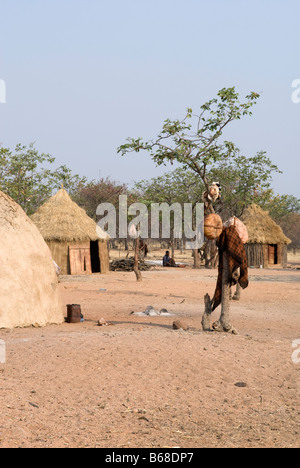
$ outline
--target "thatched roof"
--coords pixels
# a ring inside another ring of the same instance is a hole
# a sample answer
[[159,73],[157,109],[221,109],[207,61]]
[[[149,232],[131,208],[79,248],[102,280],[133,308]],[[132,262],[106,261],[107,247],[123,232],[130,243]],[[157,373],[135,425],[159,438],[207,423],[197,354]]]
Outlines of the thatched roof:
[[248,243],[253,244],[285,244],[287,245],[291,243],[291,240],[286,237],[283,232],[281,227],[275,223],[275,221],[271,218],[267,212],[263,211],[260,207],[254,204],[247,208],[243,215],[240,219],[246,225],[248,232],[249,238]]
[[62,188],[59,192],[37,210],[37,211],[31,218],[39,230],[46,241],[77,242],[96,241],[100,239],[108,239],[106,233],[97,225],[95,221],[90,218],[83,209],[73,202],[67,192]]

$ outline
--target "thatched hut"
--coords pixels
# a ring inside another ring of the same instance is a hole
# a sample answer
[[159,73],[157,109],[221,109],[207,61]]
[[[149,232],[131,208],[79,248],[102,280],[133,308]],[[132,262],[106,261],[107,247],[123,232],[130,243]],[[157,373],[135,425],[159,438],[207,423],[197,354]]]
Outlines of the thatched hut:
[[247,227],[249,239],[245,245],[249,266],[257,267],[261,266],[265,268],[271,267],[277,265],[285,267],[287,263],[287,246],[292,242],[285,235],[282,230],[268,214],[255,204],[253,204],[247,208],[243,215],[240,219]]
[[60,299],[56,272],[50,252],[43,238],[33,222],[29,219],[20,206],[4,193],[0,192],[0,255],[1,259],[0,278],[0,328],[9,328],[35,326],[44,326],[50,324],[59,324],[64,322],[62,305]]
[[54,260],[61,269],[62,275],[80,275],[96,273],[106,273],[109,269],[109,261],[107,241],[107,236],[101,228],[97,225],[95,221],[88,217],[85,211],[72,201],[67,192],[63,188],[59,192],[37,210],[37,211],[31,218],[40,231],[43,237],[50,249]]

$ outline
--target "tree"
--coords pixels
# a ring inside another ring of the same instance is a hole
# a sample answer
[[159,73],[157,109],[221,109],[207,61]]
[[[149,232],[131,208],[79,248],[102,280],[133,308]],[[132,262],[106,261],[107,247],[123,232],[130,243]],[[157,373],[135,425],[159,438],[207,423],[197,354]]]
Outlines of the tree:
[[284,232],[287,237],[291,239],[292,243],[289,245],[289,249],[295,250],[300,248],[300,200],[295,197],[291,195],[274,195],[272,191],[272,195],[264,207],[269,213],[272,218],[280,225]]
[[[270,187],[273,172],[281,172],[275,164],[267,157],[265,152],[260,152],[253,157],[244,157],[236,150],[235,156],[227,161],[217,161],[207,172],[208,179],[212,181],[222,181],[222,192],[221,197],[215,204],[215,211],[221,216],[224,221],[233,216],[240,217],[248,205],[255,203],[269,211],[271,216],[276,220],[281,216],[291,212],[296,212],[300,206],[300,200],[292,196],[284,195],[276,195]],[[192,203],[193,207],[200,202],[205,187],[201,179],[192,171],[179,168],[169,173],[166,173],[162,176],[139,182],[134,185],[140,191],[145,203],[161,203],[165,201],[169,203],[178,202],[182,204],[187,203]]]
[[[194,215],[196,205],[201,199],[203,191],[205,188],[199,177],[194,172],[180,168],[179,168],[169,173],[166,173],[159,177],[153,178],[150,180],[143,180],[135,184],[135,187],[138,191],[141,197],[140,201],[144,202],[149,208],[154,203],[161,204],[166,203],[170,206],[175,203],[181,205],[182,211],[185,203],[188,203],[192,205],[192,211]],[[172,258],[174,258],[175,240],[178,239],[178,235],[175,224],[174,213],[170,212],[170,224],[171,229],[170,246],[172,250]],[[179,238],[182,239],[182,231],[180,228],[180,234]],[[182,228],[184,226],[178,226]]]
[[62,165],[57,169],[50,172],[49,177],[49,187],[53,186],[52,191],[61,187],[62,187],[68,192],[73,200],[80,189],[86,185],[88,179],[77,174],[73,174],[71,169],[69,169],[66,165]]
[[130,195],[128,187],[126,184],[122,184],[115,181],[111,180],[107,177],[99,180],[93,180],[84,185],[82,185],[74,196],[74,200],[82,207],[84,208],[88,215],[92,218],[96,220],[96,213],[98,205],[102,203],[109,203],[113,204],[118,211],[119,203],[119,195]]
[[[80,186],[77,192],[73,197],[74,201],[86,211],[89,216],[97,222],[99,221],[96,214],[98,206],[103,203],[110,203],[116,208],[116,223],[117,233],[119,230],[119,208],[120,210],[119,197],[125,194],[128,198],[128,204],[130,205],[138,200],[139,194],[138,195],[135,190],[129,190],[128,185],[114,181],[107,177],[99,180],[93,180],[84,185]],[[128,240],[126,237],[124,240],[126,250],[128,250]],[[115,239],[109,240],[115,249]]]
[[166,202],[170,204],[177,202],[181,204],[186,203],[192,203],[194,205],[201,200],[202,193],[205,188],[199,177],[194,172],[180,168],[173,171],[151,179],[152,180],[145,180],[135,183],[135,187],[138,191],[146,204],[151,205],[152,202],[159,203]]
[[[217,162],[230,159],[237,151],[234,143],[227,141],[221,141],[224,129],[233,121],[241,119],[242,116],[251,115],[251,109],[259,97],[258,93],[253,92],[247,96],[245,103],[241,103],[234,87],[220,90],[216,98],[209,101],[200,107],[200,114],[194,115],[192,109],[189,108],[183,121],[166,119],[162,129],[156,139],[145,142],[140,138],[136,139],[128,138],[127,143],[118,147],[118,152],[124,155],[129,152],[145,150],[149,152],[153,160],[159,165],[177,162],[185,169],[191,169],[200,177],[208,193],[210,182],[207,174],[210,167]],[[229,310],[222,310],[229,307],[229,300],[222,300],[222,309],[221,316],[229,316]],[[223,263],[225,272],[228,267],[227,253],[224,253]],[[213,212],[212,202],[208,202],[206,208],[208,212]],[[228,284],[223,284],[224,295],[229,294]],[[194,117],[194,125],[188,122]],[[225,332],[228,328],[226,323]]]
[[292,195],[275,195],[273,191],[271,191],[268,198],[263,205],[262,208],[269,212],[269,214],[274,220],[280,224],[280,221],[288,215],[293,213],[298,214],[300,213],[300,200]]
[[298,212],[290,212],[285,216],[280,218],[279,223],[285,234],[292,242],[289,247],[289,249],[293,249],[295,251],[300,248],[300,213]]
[[208,176],[208,169],[217,162],[230,159],[237,151],[234,143],[227,141],[221,141],[224,129],[233,121],[241,119],[242,116],[251,115],[251,108],[259,97],[257,93],[253,92],[247,96],[244,103],[239,103],[239,97],[234,87],[220,90],[217,98],[210,100],[201,106],[199,114],[194,115],[192,109],[188,108],[185,118],[181,120],[165,120],[162,130],[155,139],[145,142],[141,139],[128,138],[126,144],[120,146],[117,151],[123,155],[129,152],[139,152],[143,150],[148,151],[156,164],[160,165],[177,162],[181,164],[184,169],[190,169],[198,175],[208,191],[210,183]]
[[281,173],[278,167],[272,163],[264,151],[259,152],[253,157],[247,157],[240,154],[238,149],[232,158],[219,162],[211,168],[209,175],[210,179],[222,181],[222,195],[217,207],[216,211],[220,214],[224,221],[233,216],[240,217],[249,204],[255,203],[263,207],[270,202],[273,192],[270,187],[272,179],[273,172]]
[[55,158],[48,154],[43,153],[39,154],[33,143],[28,146],[17,145],[14,152],[7,148],[0,147],[0,189],[13,198],[25,211],[29,215],[35,212],[37,208],[51,196],[54,190],[59,188],[63,184],[71,193],[77,190],[78,186],[86,182],[86,178],[81,178],[77,175],[72,175],[71,171],[64,165],[54,171],[49,168],[55,162]]

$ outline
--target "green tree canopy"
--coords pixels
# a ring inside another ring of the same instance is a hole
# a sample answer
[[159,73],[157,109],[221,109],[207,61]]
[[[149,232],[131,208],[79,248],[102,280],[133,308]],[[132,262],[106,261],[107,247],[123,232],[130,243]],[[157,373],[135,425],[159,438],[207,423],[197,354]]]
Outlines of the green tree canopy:
[[74,197],[74,199],[80,206],[84,208],[88,215],[96,220],[96,213],[98,205],[102,203],[110,203],[114,205],[117,211],[119,207],[119,195],[128,195],[129,199],[129,203],[133,203],[135,201],[135,197],[129,189],[127,185],[114,181],[108,177],[97,180],[93,180],[81,186]]
[[18,144],[14,151],[3,147],[0,148],[0,189],[16,201],[29,215],[35,212],[38,207],[48,198],[52,195],[55,189],[59,189],[62,185],[69,191],[70,195],[77,191],[78,187],[86,182],[86,179],[74,174],[64,165],[54,170],[52,166],[55,162],[55,158],[48,154],[43,153],[39,153],[32,142],[28,147]]
[[217,163],[226,161],[236,154],[237,149],[233,143],[222,139],[224,129],[232,122],[252,113],[251,109],[260,95],[254,92],[246,96],[245,101],[241,103],[234,87],[221,89],[216,98],[209,101],[202,105],[198,114],[194,114],[193,110],[189,108],[183,120],[165,120],[161,131],[156,138],[145,142],[140,138],[128,138],[126,143],[120,146],[117,151],[123,155],[129,152],[139,152],[143,150],[148,151],[151,157],[157,165],[177,162],[181,164],[184,169],[190,169],[200,177],[207,189],[209,185],[208,170]]

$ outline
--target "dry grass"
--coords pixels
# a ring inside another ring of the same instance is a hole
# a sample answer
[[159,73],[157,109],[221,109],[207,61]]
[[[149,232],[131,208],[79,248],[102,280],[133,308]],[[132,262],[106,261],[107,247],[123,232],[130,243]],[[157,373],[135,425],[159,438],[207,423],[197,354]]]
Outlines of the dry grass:
[[264,211],[257,205],[254,204],[247,208],[244,214],[241,218],[241,221],[246,225],[248,232],[249,239],[247,243],[256,244],[289,244],[292,242],[284,234],[280,226],[277,225],[268,214],[268,213]]
[[67,192],[62,188],[58,193],[42,206],[37,211],[31,218],[36,225],[46,241],[77,242],[96,241],[107,236],[104,233],[91,218],[89,218],[85,211],[72,201]]

